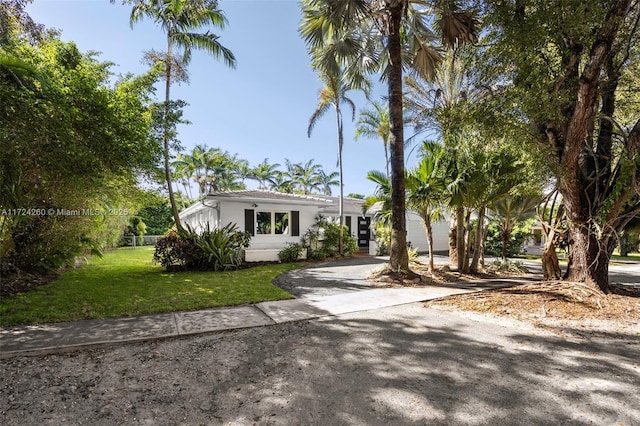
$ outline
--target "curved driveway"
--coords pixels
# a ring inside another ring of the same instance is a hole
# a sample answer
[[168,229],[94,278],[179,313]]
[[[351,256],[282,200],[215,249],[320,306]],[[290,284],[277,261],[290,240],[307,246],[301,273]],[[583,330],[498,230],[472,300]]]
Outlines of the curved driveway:
[[307,297],[326,296],[349,292],[373,289],[366,277],[375,269],[387,262],[387,258],[381,257],[354,257],[309,265],[286,273],[279,276],[273,281],[274,284],[297,297]]

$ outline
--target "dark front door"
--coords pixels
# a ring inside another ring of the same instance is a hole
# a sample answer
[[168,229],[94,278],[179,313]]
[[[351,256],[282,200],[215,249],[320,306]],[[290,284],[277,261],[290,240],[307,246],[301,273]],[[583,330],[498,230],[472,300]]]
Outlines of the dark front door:
[[361,250],[369,247],[369,242],[371,233],[370,230],[370,225],[371,217],[358,217],[358,228],[357,226],[358,234],[357,236],[358,240],[358,246]]

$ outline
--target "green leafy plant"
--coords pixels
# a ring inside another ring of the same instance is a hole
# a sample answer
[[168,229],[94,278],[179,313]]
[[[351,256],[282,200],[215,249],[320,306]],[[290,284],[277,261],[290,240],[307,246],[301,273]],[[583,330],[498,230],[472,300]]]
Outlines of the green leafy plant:
[[391,238],[391,228],[385,225],[380,222],[376,222],[374,230],[375,234],[375,238],[377,245],[376,255],[381,256],[390,254],[389,253]]
[[216,271],[233,269],[237,269],[243,262],[242,248],[249,246],[250,238],[248,233],[239,231],[236,224],[230,223],[221,228],[210,229],[209,225],[200,235],[187,226],[187,231],[183,236],[173,232],[158,241],[154,255],[154,262],[160,264],[168,270],[212,270]]
[[288,243],[285,248],[281,250],[278,254],[280,261],[285,262],[293,262],[297,261],[305,248],[301,244],[297,243]]
[[528,270],[521,261],[512,261],[508,260],[504,261],[499,259],[495,259],[490,265],[491,269],[500,271],[504,272],[523,273],[528,273]]
[[[303,245],[309,249],[309,258],[315,260],[321,260],[338,254],[340,237],[340,225],[328,221],[325,217],[318,215],[315,223],[307,232],[303,238]],[[343,225],[343,254],[349,256],[359,249],[356,240],[350,236],[347,227]]]
[[[516,224],[512,230],[506,252],[508,256],[514,256],[522,253],[524,244],[531,236],[530,227],[530,221],[523,221]],[[497,222],[493,222],[488,225],[485,241],[485,253],[496,256],[502,255],[502,239],[500,226]]]
[[248,246],[247,233],[238,231],[237,225],[230,223],[221,228],[212,230],[208,227],[203,233],[195,236],[195,244],[201,250],[200,259],[202,269],[209,270],[223,270],[236,269],[243,262],[242,252],[242,248]]

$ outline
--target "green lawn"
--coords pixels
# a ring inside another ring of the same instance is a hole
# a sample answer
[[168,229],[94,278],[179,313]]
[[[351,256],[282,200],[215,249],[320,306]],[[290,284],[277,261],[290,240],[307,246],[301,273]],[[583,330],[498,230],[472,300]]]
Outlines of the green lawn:
[[272,279],[282,273],[300,266],[299,264],[277,264],[226,272],[188,272],[166,273],[161,266],[152,264],[153,247],[122,248],[107,254],[102,258],[93,257],[87,265],[63,274],[55,281],[33,291],[0,301],[0,326],[70,321],[84,319],[126,316],[234,305],[293,298],[290,294],[271,284]]

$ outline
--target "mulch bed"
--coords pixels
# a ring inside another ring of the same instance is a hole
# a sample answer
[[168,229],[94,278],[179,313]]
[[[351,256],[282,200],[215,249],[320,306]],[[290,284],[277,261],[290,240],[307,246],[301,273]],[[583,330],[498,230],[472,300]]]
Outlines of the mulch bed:
[[0,297],[10,297],[20,293],[24,293],[45,285],[57,278],[57,274],[52,274],[42,275],[19,272],[9,275],[5,275],[1,277],[0,284]]
[[[424,303],[429,307],[437,307],[448,310],[469,311],[501,317],[506,317],[532,323],[539,326],[556,330],[560,327],[576,329],[593,328],[593,329],[622,331],[635,336],[640,335],[640,293],[633,290],[618,290],[618,294],[604,294],[582,283],[559,281],[539,281],[502,289],[493,289],[470,293],[456,295]],[[507,272],[488,269],[478,274],[459,274],[442,265],[436,265],[436,269],[431,275],[425,265],[411,265],[412,270],[419,275],[418,279],[390,273],[381,269],[370,277],[373,285],[384,287],[395,287],[441,285],[454,282],[467,282],[482,279],[496,279],[523,276],[527,273]]]

